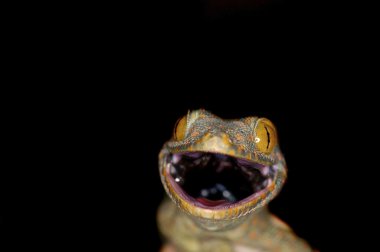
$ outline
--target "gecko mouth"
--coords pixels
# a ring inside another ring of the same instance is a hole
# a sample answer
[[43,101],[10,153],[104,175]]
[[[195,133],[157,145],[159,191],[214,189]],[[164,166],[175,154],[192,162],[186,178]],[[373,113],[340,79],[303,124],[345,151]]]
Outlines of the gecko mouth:
[[189,152],[168,155],[168,170],[170,175],[171,181],[174,185],[175,190],[187,200],[201,207],[211,208],[229,205],[243,201],[248,198],[257,196],[266,191],[265,189],[272,183],[275,173],[273,166],[267,166],[243,159],[221,154],[202,152]]

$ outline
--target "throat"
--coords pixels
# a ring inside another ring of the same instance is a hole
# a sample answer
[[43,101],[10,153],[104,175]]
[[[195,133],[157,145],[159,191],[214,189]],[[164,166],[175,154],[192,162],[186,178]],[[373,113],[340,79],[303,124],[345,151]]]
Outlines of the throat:
[[203,167],[196,167],[188,171],[182,187],[189,195],[196,199],[203,198],[212,201],[224,201],[232,203],[247,197],[254,193],[253,187],[243,174],[235,167],[229,164],[229,165],[224,164],[216,169],[211,165]]
[[197,152],[199,153],[191,153],[175,154],[170,157],[170,175],[173,179],[187,195],[196,201],[207,207],[221,206],[235,203],[263,190],[268,184],[272,175],[274,175],[269,172],[271,168],[245,160],[241,160],[227,155]]

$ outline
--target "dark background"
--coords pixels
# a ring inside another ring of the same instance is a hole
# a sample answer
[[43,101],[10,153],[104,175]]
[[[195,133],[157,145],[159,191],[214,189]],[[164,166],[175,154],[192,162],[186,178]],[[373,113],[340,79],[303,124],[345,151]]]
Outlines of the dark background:
[[[331,222],[335,210],[330,209],[330,202],[338,203],[340,199],[325,197],[330,194],[328,184],[333,184],[335,161],[325,161],[334,153],[331,149],[331,141],[339,140],[333,126],[337,121],[331,121],[331,116],[338,116],[333,111],[313,107],[315,101],[293,100],[293,105],[289,105],[289,97],[283,97],[283,93],[270,95],[267,91],[276,88],[270,84],[253,80],[245,86],[231,83],[231,90],[202,88],[194,86],[180,86],[188,90],[182,94],[177,87],[174,92],[167,88],[162,92],[154,92],[158,97],[149,98],[145,91],[109,90],[102,89],[95,92],[93,88],[81,94],[74,107],[70,106],[69,123],[63,128],[70,129],[68,138],[74,137],[73,144],[68,151],[70,160],[74,156],[74,160],[66,174],[70,178],[64,187],[64,196],[69,191],[69,207],[63,213],[63,230],[67,230],[69,245],[73,240],[85,247],[129,250],[130,246],[136,246],[142,251],[157,251],[160,246],[160,240],[156,225],[156,210],[164,195],[158,172],[158,153],[164,142],[170,138],[176,120],[190,109],[205,108],[224,118],[238,118],[254,115],[270,118],[277,126],[281,146],[288,163],[289,178],[281,193],[270,205],[270,209],[277,215],[292,226],[297,234],[309,241],[312,246],[319,249],[325,248],[324,238],[328,231],[338,227],[337,221]],[[337,194],[340,188],[334,187]]]
[[[128,251],[137,246],[136,251],[157,251],[161,245],[156,225],[156,211],[164,195],[158,174],[158,151],[170,137],[176,120],[190,109],[204,108],[224,118],[238,118],[255,115],[269,118],[277,126],[281,147],[288,164],[289,178],[281,193],[269,206],[272,211],[294,228],[295,232],[321,251],[347,243],[347,238],[340,239],[338,234],[351,233],[352,225],[361,220],[356,212],[362,205],[364,193],[358,190],[357,183],[368,179],[357,171],[365,157],[358,153],[358,146],[366,150],[364,140],[372,138],[372,132],[368,126],[375,113],[366,118],[365,113],[376,104],[365,84],[374,83],[367,73],[376,67],[371,63],[375,57],[370,48],[375,32],[370,31],[371,15],[364,14],[360,4],[292,0],[248,1],[208,0],[186,1],[131,1],[125,4],[112,6],[99,3],[53,6],[35,6],[39,11],[26,10],[29,14],[13,32],[22,35],[14,43],[20,56],[15,54],[8,65],[12,65],[13,61],[25,67],[26,71],[18,71],[12,77],[13,83],[44,83],[44,87],[31,86],[17,89],[17,97],[25,96],[24,103],[13,102],[28,116],[21,126],[28,125],[28,129],[19,130],[34,138],[26,147],[35,150],[34,142],[41,143],[40,136],[46,136],[45,149],[39,153],[52,158],[41,163],[49,167],[48,171],[37,175],[45,184],[32,199],[42,194],[43,210],[36,206],[39,218],[32,216],[31,234],[37,234],[38,238],[32,240],[44,246]],[[41,235],[34,230],[41,226],[44,231]]]

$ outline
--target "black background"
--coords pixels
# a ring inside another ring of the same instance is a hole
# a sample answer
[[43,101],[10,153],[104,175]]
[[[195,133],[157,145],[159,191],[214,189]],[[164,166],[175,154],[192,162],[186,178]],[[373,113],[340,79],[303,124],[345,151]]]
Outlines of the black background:
[[[292,227],[315,248],[323,251],[335,244],[338,248],[347,241],[336,237],[357,219],[342,217],[348,213],[351,217],[359,203],[352,203],[353,196],[361,193],[353,187],[357,181],[355,158],[361,157],[355,147],[369,131],[361,131],[357,122],[366,120],[364,114],[377,101],[369,98],[365,83],[371,83],[367,74],[375,65],[366,65],[362,55],[372,55],[368,49],[372,39],[358,44],[353,38],[366,38],[368,27],[359,5],[339,4],[323,1],[274,0],[257,5],[249,4],[238,7],[228,4],[216,7],[215,1],[137,1],[115,6],[96,3],[77,5],[53,6],[43,15],[31,11],[32,17],[21,24],[21,30],[14,30],[24,36],[16,44],[29,41],[18,48],[25,60],[15,59],[29,70],[14,74],[16,83],[18,76],[49,86],[39,88],[32,86],[23,90],[31,102],[20,107],[32,117],[24,125],[29,125],[37,119],[34,125],[48,138],[45,144],[52,159],[48,162],[49,172],[40,174],[42,178],[48,175],[49,187],[40,188],[49,206],[40,211],[41,219],[32,217],[36,222],[32,229],[46,220],[45,234],[34,241],[53,241],[53,247],[114,250],[157,251],[160,246],[160,240],[156,225],[156,211],[164,195],[158,174],[158,151],[170,137],[176,120],[190,109],[204,108],[224,118],[238,118],[255,115],[270,118],[278,128],[280,144],[288,164],[289,178],[279,196],[271,202],[270,209]],[[39,141],[39,135],[30,129],[29,133]]]
[[[340,199],[329,198],[329,184],[333,184],[334,170],[337,161],[329,161],[329,156],[334,154],[332,145],[340,138],[330,126],[339,121],[331,121],[331,116],[339,116],[332,111],[312,108],[315,101],[293,100],[293,105],[289,105],[289,98],[280,94],[269,96],[267,91],[276,88],[269,83],[265,85],[253,82],[248,85],[238,85],[231,83],[232,90],[201,88],[194,86],[186,86],[187,91],[183,93],[173,92],[165,88],[166,92],[154,92],[158,97],[149,99],[144,91],[128,91],[124,89],[108,90],[103,89],[92,92],[88,89],[69,111],[69,123],[63,128],[70,129],[67,138],[74,137],[73,142],[74,146],[69,145],[69,161],[74,156],[73,164],[68,163],[69,170],[64,173],[70,177],[63,193],[70,192],[68,209],[63,212],[63,231],[70,222],[68,242],[77,241],[84,247],[102,247],[110,249],[122,248],[127,250],[131,246],[136,246],[142,251],[157,251],[160,245],[160,240],[156,225],[156,210],[164,195],[158,172],[158,153],[164,142],[170,139],[175,121],[190,109],[205,108],[224,118],[239,118],[252,115],[257,115],[269,118],[277,125],[281,146],[288,163],[289,178],[281,193],[270,205],[270,209],[277,215],[292,226],[297,234],[308,240],[313,247],[323,250],[327,225],[332,231],[338,224],[327,217],[335,212],[329,207],[332,200],[336,204]],[[340,190],[335,187],[335,194]]]

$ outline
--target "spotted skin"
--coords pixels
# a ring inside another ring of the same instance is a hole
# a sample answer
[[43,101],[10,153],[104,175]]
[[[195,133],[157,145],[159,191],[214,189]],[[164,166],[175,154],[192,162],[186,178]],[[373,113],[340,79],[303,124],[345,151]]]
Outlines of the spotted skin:
[[[181,123],[175,130],[174,137],[165,144],[160,153],[159,158],[160,176],[165,189],[169,196],[161,205],[158,212],[158,223],[160,230],[167,242],[163,247],[161,251],[192,252],[233,252],[261,252],[265,251],[298,252],[312,251],[306,242],[294,234],[289,226],[268,212],[266,204],[278,194],[286,178],[286,165],[278,144],[274,126],[269,120],[256,117],[249,117],[237,120],[224,120],[204,110],[196,110],[187,114]],[[170,181],[167,170],[169,154],[200,151],[224,154],[274,167],[276,172],[272,183],[259,195],[251,199],[242,201],[227,207],[219,209],[199,207],[179,194],[175,187]],[[260,134],[259,130],[267,127],[272,129],[271,142],[266,142],[260,146],[258,136],[265,137],[265,134]],[[271,143],[274,149],[264,149],[269,147]]]

